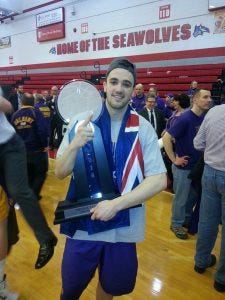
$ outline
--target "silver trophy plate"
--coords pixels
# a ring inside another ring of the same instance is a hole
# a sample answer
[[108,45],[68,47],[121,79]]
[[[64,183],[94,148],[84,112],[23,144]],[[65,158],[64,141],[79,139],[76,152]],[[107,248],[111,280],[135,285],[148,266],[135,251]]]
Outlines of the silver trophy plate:
[[64,122],[68,124],[71,120],[75,120],[80,121],[86,119],[89,114],[93,113],[92,121],[95,121],[100,116],[102,109],[103,102],[101,96],[99,92],[94,85],[87,81],[83,80],[72,80],[63,85],[60,90],[57,101],[57,110],[60,116]]

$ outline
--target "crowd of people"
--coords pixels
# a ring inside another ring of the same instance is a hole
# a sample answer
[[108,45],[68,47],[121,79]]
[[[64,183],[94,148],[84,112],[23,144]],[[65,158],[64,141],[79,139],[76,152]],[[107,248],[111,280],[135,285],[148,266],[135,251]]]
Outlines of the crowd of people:
[[[145,201],[166,188],[167,176],[172,183],[171,189],[174,194],[172,208],[170,228],[177,238],[186,240],[194,221],[194,233],[198,232],[194,270],[199,273],[216,264],[216,258],[212,251],[217,237],[219,224],[225,222],[225,157],[223,149],[224,145],[224,96],[222,92],[221,105],[212,108],[212,100],[210,91],[200,87],[196,81],[192,81],[190,90],[185,94],[175,95],[170,92],[162,100],[156,87],[151,86],[146,95],[142,83],[136,84],[136,66],[125,58],[119,58],[112,61],[108,68],[105,81],[103,85],[105,98],[102,112],[95,124],[100,130],[115,193],[119,197],[99,202],[90,212],[91,216],[61,224],[61,232],[67,236],[62,263],[62,287],[61,300],[78,299],[90,281],[97,268],[99,269],[99,280],[96,292],[96,300],[110,300],[114,297],[130,293],[134,289],[138,266],[136,248],[136,243],[144,239],[145,225]],[[33,230],[40,246],[35,268],[42,268],[52,257],[58,240],[48,226],[38,201],[42,198],[41,191],[48,172],[48,149],[58,148],[55,169],[56,176],[61,179],[73,173],[67,195],[68,202],[76,202],[76,187],[77,161],[80,151],[94,140],[93,128],[87,125],[91,122],[92,113],[81,123],[74,134],[75,124],[70,123],[63,137],[63,123],[56,111],[57,87],[53,85],[50,96],[47,91],[33,95],[23,91],[23,84],[16,86],[15,93],[9,97],[9,101],[0,95],[0,193],[0,244],[5,247],[0,247],[0,297],[9,300],[18,299],[18,295],[9,291],[6,286],[5,263],[7,252],[7,219],[9,208],[6,204],[8,198],[19,205],[26,220]],[[225,231],[223,227],[219,262],[213,287],[220,292],[225,292]],[[200,163],[202,180],[197,183],[201,187],[196,190],[193,172]],[[198,206],[199,219],[193,221],[193,215]],[[158,140],[162,138],[164,149],[160,149]]]

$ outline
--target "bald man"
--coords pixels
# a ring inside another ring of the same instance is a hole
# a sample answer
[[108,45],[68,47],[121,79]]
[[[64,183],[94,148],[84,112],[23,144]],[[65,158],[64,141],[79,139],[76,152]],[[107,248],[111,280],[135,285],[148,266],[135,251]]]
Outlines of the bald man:
[[144,93],[144,88],[142,84],[137,84],[135,87],[134,92],[135,90],[135,96],[132,97],[131,102],[132,108],[137,111],[139,111],[143,109],[145,105],[146,101],[146,97]]

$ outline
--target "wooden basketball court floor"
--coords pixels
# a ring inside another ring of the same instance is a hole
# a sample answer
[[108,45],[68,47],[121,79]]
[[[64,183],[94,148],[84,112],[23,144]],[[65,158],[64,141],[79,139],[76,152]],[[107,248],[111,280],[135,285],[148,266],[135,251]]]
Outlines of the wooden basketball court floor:
[[[205,273],[200,275],[193,271],[196,236],[190,236],[188,240],[183,240],[177,239],[169,229],[170,223],[170,212],[172,200],[172,195],[166,192],[162,192],[147,202],[147,212],[146,217],[147,221],[145,241],[137,245],[139,262],[139,267],[135,291],[128,295],[114,298],[114,299],[135,300],[146,300],[150,299],[171,300],[175,299],[178,300],[190,299],[197,300],[214,300],[225,299],[223,295],[214,290],[213,285],[213,276],[215,271],[215,267],[208,269]],[[60,269],[61,271],[61,261],[64,247],[65,237],[59,234],[59,226],[53,226],[54,211],[58,201],[63,200],[67,189],[69,178],[61,181],[54,176],[54,160],[50,160],[50,166],[48,176],[42,192],[43,197],[41,201],[41,205],[48,220],[50,226],[58,237],[59,240],[53,258],[43,269],[35,270],[34,265],[37,255],[39,246],[30,229],[22,217],[20,211],[17,211],[17,215],[20,229],[20,240],[13,248],[11,253],[7,259],[7,276],[10,288],[20,294],[20,300],[55,300],[59,299],[61,284]],[[81,297],[81,300],[95,300],[95,289],[97,282],[97,274]],[[220,237],[218,237],[214,252],[218,258],[219,251]]]

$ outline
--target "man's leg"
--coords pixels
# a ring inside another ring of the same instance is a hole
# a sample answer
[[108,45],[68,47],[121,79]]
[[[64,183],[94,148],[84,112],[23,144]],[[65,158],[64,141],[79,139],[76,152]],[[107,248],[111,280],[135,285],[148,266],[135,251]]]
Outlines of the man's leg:
[[208,267],[211,263],[211,252],[214,246],[217,236],[218,232],[218,228],[221,218],[221,199],[216,187],[215,175],[213,169],[207,166],[205,167],[202,179],[202,194],[200,210],[200,216],[198,228],[198,235],[197,239],[196,248],[195,263],[197,267],[204,268]]
[[187,174],[188,175],[190,171],[188,170],[182,170],[177,168],[176,166],[172,165],[174,180],[174,189],[175,195],[173,200],[171,221],[172,225],[177,226],[182,226],[185,220],[185,216],[186,206],[190,190],[191,180],[187,178]]
[[75,240],[68,238],[65,247],[63,256],[62,267],[62,289],[61,300],[75,300],[79,299],[82,293],[85,289],[94,275],[94,274],[99,262],[102,246],[102,242],[96,242]]
[[55,127],[55,119],[54,115],[52,115],[50,121],[50,132],[49,143],[49,147],[52,148],[54,147],[54,143]]
[[4,278],[5,266],[5,262],[7,254],[7,242],[8,244],[7,235],[7,218],[3,220],[0,220],[0,283]]
[[188,175],[190,171],[188,170],[183,170],[178,168],[174,165],[172,165],[173,175],[173,189],[175,194],[174,197],[172,207],[171,225],[171,229],[175,234],[178,238],[185,239],[189,236],[187,234],[185,231],[182,227],[185,221],[185,217],[186,207],[187,202],[190,189],[191,181],[191,180],[187,178]]
[[202,195],[198,194],[196,190],[192,184],[191,182],[188,198],[186,203],[185,216],[185,224],[188,225],[190,224],[193,213],[193,210],[197,203],[197,202],[201,200],[199,199],[201,196]]
[[52,256],[54,252],[54,246],[56,245],[57,241],[56,237],[48,226],[44,216],[33,192],[28,185],[27,173],[26,154],[24,145],[20,138],[15,136],[6,144],[0,146],[0,166],[3,171],[3,173],[8,191],[13,200],[19,204],[26,220],[33,230],[37,239],[41,246],[39,253],[38,260],[36,264],[36,268],[42,267]]
[[103,290],[101,285],[99,281],[98,284],[96,292],[96,300],[112,300],[113,298],[113,296],[109,294],[108,294]]
[[32,189],[34,193],[38,198],[39,200],[41,190],[47,176],[48,166],[48,156],[47,152],[41,152],[37,153],[34,153],[28,154],[27,159],[28,157],[28,164],[29,162],[32,166],[32,170],[30,175],[29,172],[29,168],[28,170],[28,174],[29,178],[31,176],[30,186]]
[[7,252],[8,248],[7,227],[7,222],[8,206],[6,194],[4,192],[1,186],[0,187],[0,299],[9,299],[14,300],[18,299],[18,295],[8,290],[6,281],[5,268]]
[[104,300],[112,299],[113,296],[120,296],[131,293],[135,286],[137,273],[138,263],[137,258],[136,247],[135,243],[104,243],[103,250],[101,256],[99,267],[99,281],[102,286],[98,286],[99,299],[97,300],[101,300],[100,296],[105,297]]
[[217,180],[218,192],[220,193],[221,197],[222,220],[222,224],[221,241],[220,256],[217,271],[215,275],[215,280],[221,284],[222,284],[223,291],[225,291],[225,183],[225,172],[223,172],[217,171]]

